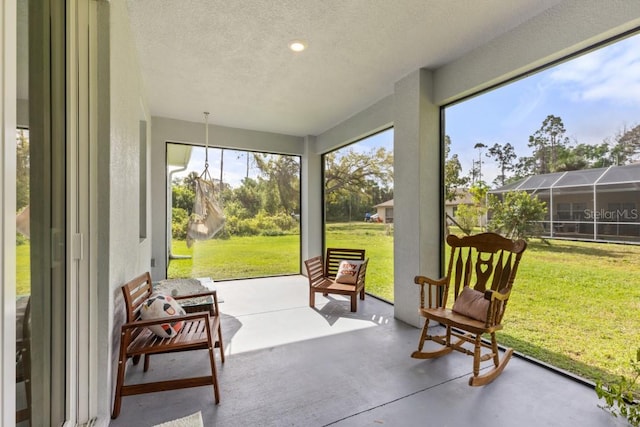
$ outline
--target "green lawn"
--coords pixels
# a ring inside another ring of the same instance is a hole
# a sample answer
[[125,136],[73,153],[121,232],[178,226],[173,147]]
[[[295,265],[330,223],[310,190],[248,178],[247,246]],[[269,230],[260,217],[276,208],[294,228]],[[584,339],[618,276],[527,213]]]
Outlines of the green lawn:
[[605,375],[628,373],[629,364],[640,344],[640,246],[563,241],[555,240],[547,244],[533,240],[523,257],[505,319],[505,329],[501,334],[503,343],[510,345],[522,352],[590,379],[596,379]]
[[16,295],[29,295],[31,292],[30,259],[30,247],[29,242],[16,247]]
[[219,239],[204,241],[196,241],[192,247],[188,249],[184,241],[172,241],[172,251],[174,255],[187,255],[192,258],[170,260],[167,274],[169,278],[200,277],[211,277],[217,280],[292,274],[300,274],[300,239],[298,235],[286,235],[284,236],[267,236],[233,237],[225,240]]
[[[524,255],[504,322],[505,330],[500,333],[500,342],[528,355],[592,380],[600,378],[610,379],[628,372],[629,363],[640,343],[640,246],[554,240],[547,244],[533,239]],[[193,258],[170,260],[168,277],[196,277],[211,276],[216,280],[300,273],[300,242],[297,236],[247,237],[198,242],[189,250],[182,241],[174,241],[173,254],[187,254]],[[334,247],[361,247],[366,249],[370,264],[367,274],[367,291],[390,301],[393,301],[393,231],[383,224],[359,223],[328,224],[326,233],[327,245]],[[29,293],[29,244],[17,248],[17,294]]]
[[[168,274],[170,278],[211,276],[218,280],[300,273],[300,241],[297,235],[278,236],[232,237],[226,240],[217,239],[197,242],[191,248],[187,248],[184,241],[173,241],[172,252],[177,255],[188,255],[193,258],[170,260]],[[366,281],[367,291],[389,301],[393,301],[393,237],[389,228],[383,224],[361,222],[357,224],[353,223],[330,224],[327,228],[327,247],[335,247],[366,248],[366,257],[370,258]]]

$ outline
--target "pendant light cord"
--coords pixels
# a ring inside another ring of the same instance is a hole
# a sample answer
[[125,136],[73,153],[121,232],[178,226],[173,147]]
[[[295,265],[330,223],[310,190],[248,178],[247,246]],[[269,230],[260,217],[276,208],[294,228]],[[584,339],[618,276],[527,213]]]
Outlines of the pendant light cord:
[[209,165],[208,160],[208,120],[209,112],[204,112],[205,118],[205,170],[207,170]]

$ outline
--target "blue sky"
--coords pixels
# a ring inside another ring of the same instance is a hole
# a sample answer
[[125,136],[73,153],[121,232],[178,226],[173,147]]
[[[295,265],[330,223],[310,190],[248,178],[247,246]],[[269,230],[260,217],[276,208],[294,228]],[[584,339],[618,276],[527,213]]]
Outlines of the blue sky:
[[[223,181],[235,187],[239,186],[242,180],[247,174],[247,167],[246,160],[247,152],[225,149],[223,160]],[[192,171],[202,173],[204,169],[205,157],[205,149],[202,147],[193,146],[191,156],[187,170],[175,174],[173,177],[182,178]],[[208,153],[209,171],[212,178],[217,180],[220,176],[220,161],[221,149],[209,147]],[[259,174],[259,170],[252,160],[250,152],[249,177],[256,179]],[[213,142],[214,141],[210,141],[210,146]]]
[[366,138],[362,140],[357,143],[347,147],[346,149],[352,148],[358,152],[364,152],[366,153],[376,149],[382,147],[390,151],[393,150],[393,129],[387,129]]
[[[519,157],[531,155],[531,149],[527,147],[528,137],[540,128],[543,120],[550,114],[561,117],[571,143],[600,144],[607,138],[612,139],[619,130],[640,124],[640,34],[589,53],[500,88],[480,95],[446,109],[446,132],[452,139],[452,153],[459,154],[464,174],[468,174],[472,166],[472,161],[478,159],[479,150],[472,148],[479,142],[487,145],[511,143]],[[492,159],[485,157],[483,152],[482,172],[484,181],[491,183],[497,174],[497,167]]]

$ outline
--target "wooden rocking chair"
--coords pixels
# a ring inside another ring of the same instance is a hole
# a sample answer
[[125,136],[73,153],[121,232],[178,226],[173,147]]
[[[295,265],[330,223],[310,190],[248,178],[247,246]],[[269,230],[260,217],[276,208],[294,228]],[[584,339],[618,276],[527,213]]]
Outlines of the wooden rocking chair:
[[[527,245],[524,240],[513,241],[493,233],[483,233],[478,235],[459,237],[450,234],[447,238],[447,242],[451,249],[446,276],[437,280],[422,276],[416,276],[414,280],[420,287],[420,315],[426,318],[419,342],[418,350],[412,353],[411,357],[421,359],[436,358],[456,350],[473,357],[473,375],[469,380],[470,386],[481,386],[493,381],[503,370],[513,353],[513,349],[507,349],[501,358],[499,354],[496,331],[503,329],[502,321],[521,257]],[[446,327],[443,335],[430,335],[428,328],[431,320]],[[428,339],[443,346],[431,351],[423,351],[424,344]],[[494,367],[480,376],[480,363],[491,360]],[[447,302],[451,293],[455,301],[451,308],[447,308]],[[482,341],[483,334],[490,334],[490,343]],[[472,351],[462,346],[470,342],[473,346]],[[483,354],[483,348],[490,350]]]

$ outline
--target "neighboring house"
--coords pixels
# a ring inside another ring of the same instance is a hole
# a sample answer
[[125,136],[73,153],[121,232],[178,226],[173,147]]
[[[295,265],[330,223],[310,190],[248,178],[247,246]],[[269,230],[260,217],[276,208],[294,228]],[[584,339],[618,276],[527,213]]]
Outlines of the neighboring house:
[[391,200],[378,204],[374,206],[380,222],[387,223],[393,223],[393,207],[394,201],[392,198]]
[[456,193],[456,197],[453,201],[445,200],[445,213],[451,217],[455,218],[457,210],[460,205],[473,205],[473,199],[471,195],[467,189],[459,189]]
[[[450,225],[457,220],[457,211],[459,206],[464,205],[469,206],[473,206],[475,203],[471,194],[467,189],[458,189],[456,192],[456,198],[452,201],[445,200],[445,224]],[[482,215],[477,218],[477,224],[481,227],[485,227],[487,223],[487,218],[486,213]]]
[[526,191],[546,202],[548,210],[546,217],[542,223],[545,237],[564,238],[579,240],[606,241],[640,244],[640,162],[630,165],[562,172],[532,176],[488,192],[499,196],[511,191]]

